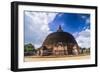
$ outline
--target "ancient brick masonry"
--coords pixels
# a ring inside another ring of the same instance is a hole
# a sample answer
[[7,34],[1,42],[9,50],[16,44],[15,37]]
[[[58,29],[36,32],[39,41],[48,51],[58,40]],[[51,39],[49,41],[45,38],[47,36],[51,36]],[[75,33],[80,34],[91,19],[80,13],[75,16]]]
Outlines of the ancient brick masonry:
[[61,27],[60,25],[56,32],[54,32],[48,35],[44,41],[41,47],[38,49],[37,54],[37,55],[44,56],[48,56],[53,55],[57,56],[68,55],[78,55],[79,53],[80,48],[79,47],[75,39],[70,33],[66,32],[63,31]]

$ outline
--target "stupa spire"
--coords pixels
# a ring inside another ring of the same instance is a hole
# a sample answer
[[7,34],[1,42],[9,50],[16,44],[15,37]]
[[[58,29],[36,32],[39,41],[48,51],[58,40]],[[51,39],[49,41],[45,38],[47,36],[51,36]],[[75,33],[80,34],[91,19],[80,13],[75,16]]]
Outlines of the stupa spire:
[[63,32],[61,25],[59,25],[57,31],[58,32]]

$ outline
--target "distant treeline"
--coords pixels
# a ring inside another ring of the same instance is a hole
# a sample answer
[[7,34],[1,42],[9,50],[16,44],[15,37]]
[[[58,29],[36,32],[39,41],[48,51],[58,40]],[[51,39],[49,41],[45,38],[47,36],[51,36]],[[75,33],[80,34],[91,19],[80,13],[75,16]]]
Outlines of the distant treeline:
[[90,54],[90,48],[80,48],[80,53],[83,54]]

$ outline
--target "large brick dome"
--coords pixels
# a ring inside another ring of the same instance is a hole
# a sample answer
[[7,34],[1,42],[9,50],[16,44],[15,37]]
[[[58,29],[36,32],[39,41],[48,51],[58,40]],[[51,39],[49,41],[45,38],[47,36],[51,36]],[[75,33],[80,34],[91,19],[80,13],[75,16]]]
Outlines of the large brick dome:
[[69,34],[71,33],[65,32],[63,31],[60,25],[57,31],[57,32],[52,33],[47,36],[43,43],[43,46],[48,45],[48,46],[51,45],[55,45],[60,42],[64,44],[62,45],[70,45],[75,46],[73,45],[78,45],[74,37],[72,36],[74,35]]
[[43,45],[50,45],[55,44],[59,42],[61,42],[65,44],[70,44],[68,43],[73,44],[77,44],[77,43],[73,36],[70,34],[66,32],[55,32],[50,34],[49,34],[43,43]]
[[[63,31],[61,27],[60,25],[57,31],[52,33],[47,36],[43,43],[41,48],[39,49],[42,50],[42,51],[42,53],[40,50],[39,55],[41,53],[43,55],[51,55],[49,54],[54,55],[56,54],[57,55],[66,55],[67,54],[72,55],[73,53],[73,48],[75,50],[76,49],[77,50],[77,54],[79,54],[79,47],[74,37],[72,36],[74,35],[69,34],[71,33],[65,32]],[[43,50],[47,50],[45,51],[43,51]]]

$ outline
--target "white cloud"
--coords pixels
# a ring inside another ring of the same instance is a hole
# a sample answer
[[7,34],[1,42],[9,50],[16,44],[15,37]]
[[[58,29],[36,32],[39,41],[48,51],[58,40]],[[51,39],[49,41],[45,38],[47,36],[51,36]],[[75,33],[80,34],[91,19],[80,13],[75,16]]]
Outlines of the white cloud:
[[49,31],[48,25],[43,25],[41,28],[42,31],[46,31],[44,30]]
[[76,39],[77,42],[80,47],[85,48],[90,48],[91,43],[90,45],[91,41],[90,40],[90,29],[86,29],[80,32],[75,33],[73,34]]
[[57,14],[58,13],[53,13],[39,12],[32,12],[26,11],[25,14],[25,42],[29,43],[28,42],[30,43],[31,41],[36,47],[37,48],[41,46],[43,41],[44,41],[45,37],[50,33],[51,33],[50,28],[49,30],[49,25],[48,24],[53,21],[55,17]]
[[87,18],[86,20],[86,24],[90,24],[90,18]]
[[86,19],[87,17],[83,15],[82,17],[81,15],[81,18]]
[[90,18],[87,18],[87,17],[83,15],[82,17],[81,15],[81,18],[86,20],[85,23],[88,24],[90,23]]

